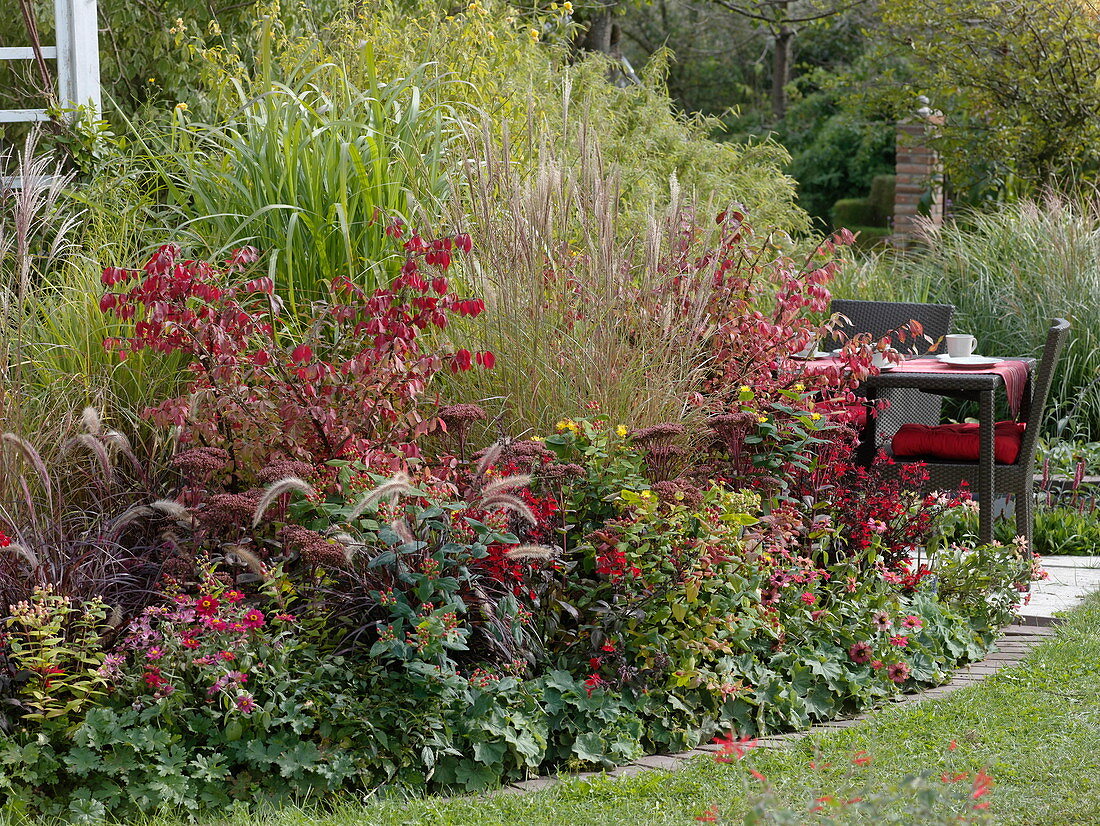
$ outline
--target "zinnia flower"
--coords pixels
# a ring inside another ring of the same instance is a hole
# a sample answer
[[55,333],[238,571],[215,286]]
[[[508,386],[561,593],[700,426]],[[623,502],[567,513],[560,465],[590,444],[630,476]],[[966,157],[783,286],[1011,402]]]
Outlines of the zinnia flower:
[[242,692],[236,699],[236,706],[242,713],[249,714],[255,709],[256,704],[252,695],[246,692]]
[[855,643],[849,647],[848,652],[851,659],[858,664],[863,664],[870,661],[872,654],[872,648],[868,642],[863,641]]
[[887,669],[887,677],[896,684],[900,684],[906,681],[910,674],[910,668],[904,661],[890,665]]
[[918,616],[912,615],[907,615],[902,622],[903,627],[917,629],[921,628],[923,624],[922,620]]
[[222,595],[229,602],[235,604],[243,600],[245,596],[242,592],[235,590],[231,590]]
[[890,636],[890,641],[891,645],[898,647],[906,647],[909,641],[908,637],[901,635]]
[[805,592],[800,596],[801,601],[807,605],[812,605],[816,603],[817,599],[816,595],[810,592]]
[[262,627],[265,621],[264,614],[260,611],[256,609],[252,609],[245,614],[242,621],[244,626],[250,629],[254,629]]
[[195,611],[198,615],[206,617],[212,616],[217,610],[221,603],[213,596],[207,595],[200,598],[195,604]]

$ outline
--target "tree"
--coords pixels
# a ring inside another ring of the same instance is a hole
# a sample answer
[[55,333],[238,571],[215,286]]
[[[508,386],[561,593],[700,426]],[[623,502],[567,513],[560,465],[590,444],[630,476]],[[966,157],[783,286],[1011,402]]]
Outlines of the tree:
[[864,3],[868,0],[786,0],[711,0],[716,4],[734,13],[763,25],[771,35],[773,42],[771,98],[772,115],[777,121],[784,117],[787,107],[787,85],[791,79],[792,55],[794,41],[800,26],[840,14]]
[[[896,115],[911,112],[919,94],[927,95],[932,109],[943,112],[946,122],[933,141],[943,155],[945,168],[955,187],[974,197],[1023,194],[1051,186],[1095,180],[1100,169],[1100,27],[1096,0],[881,0],[881,41],[884,46],[881,71],[868,80],[874,87],[891,89]],[[865,108],[867,95],[858,100]]]

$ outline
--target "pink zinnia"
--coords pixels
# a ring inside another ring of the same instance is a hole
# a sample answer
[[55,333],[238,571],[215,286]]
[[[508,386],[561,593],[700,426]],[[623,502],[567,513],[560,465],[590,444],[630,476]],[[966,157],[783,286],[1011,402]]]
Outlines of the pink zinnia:
[[146,653],[147,658],[151,660],[158,660],[164,656],[164,652],[160,647],[153,646],[148,649]]
[[207,595],[200,598],[195,604],[195,611],[198,615],[206,617],[212,616],[217,610],[220,604],[215,597]]
[[917,629],[921,628],[923,624],[922,620],[918,616],[912,615],[907,615],[902,622],[903,627]]
[[897,647],[906,647],[909,641],[908,637],[901,635],[898,635],[890,637],[890,643]]
[[262,627],[265,621],[264,614],[260,611],[256,609],[252,609],[245,614],[243,618],[243,625],[247,628],[253,629]]
[[198,648],[200,644],[198,640],[192,637],[186,637],[181,640],[182,644],[185,648],[192,649]]
[[231,590],[222,595],[229,603],[237,603],[243,600],[245,597],[242,592],[235,590]]
[[812,605],[816,603],[817,599],[816,595],[810,592],[804,592],[801,596],[801,601],[807,605]]
[[872,654],[872,648],[868,642],[862,641],[853,644],[848,651],[850,657],[856,664],[863,664],[870,661]]
[[909,667],[906,663],[901,662],[890,665],[887,669],[887,675],[889,679],[897,684],[901,684],[909,677],[910,671]]
[[247,692],[243,692],[236,698],[236,705],[237,709],[246,714],[250,713],[254,710],[256,705],[253,696]]

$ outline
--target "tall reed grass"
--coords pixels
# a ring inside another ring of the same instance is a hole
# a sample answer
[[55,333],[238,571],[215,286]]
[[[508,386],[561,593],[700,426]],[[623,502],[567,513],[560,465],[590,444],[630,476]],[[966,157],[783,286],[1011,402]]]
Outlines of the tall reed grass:
[[[344,67],[332,63],[304,64],[289,69],[287,83],[234,80],[239,106],[222,121],[206,124],[188,121],[185,110],[177,109],[171,130],[146,140],[143,151],[164,187],[168,207],[158,212],[166,235],[199,255],[218,259],[234,246],[253,245],[264,253],[278,289],[294,309],[325,294],[325,285],[340,274],[370,289],[389,282],[402,264],[384,233],[390,220],[416,211],[439,214],[446,199],[448,149],[456,132],[446,108],[422,105],[421,73],[383,83],[369,70],[369,87],[357,89]],[[370,68],[374,59],[368,50],[359,57]]]
[[1100,439],[1100,198],[1077,201],[1051,194],[1040,200],[1026,200],[979,212],[970,212],[941,227],[924,225],[921,251],[910,255],[883,254],[869,259],[836,288],[842,297],[952,303],[956,308],[954,329],[976,335],[980,353],[992,355],[1039,355],[1052,317],[1063,316],[1071,320],[1072,331],[1053,385],[1048,428],[1087,438]]
[[[708,292],[700,289],[689,306],[680,306],[663,290],[670,276],[662,267],[692,216],[678,197],[646,217],[644,234],[623,237],[620,182],[615,170],[606,168],[591,132],[579,128],[569,156],[579,152],[580,164],[567,163],[557,149],[543,142],[532,174],[513,161],[507,143],[502,149],[486,133],[477,160],[466,165],[460,214],[455,217],[476,238],[469,275],[472,288],[486,299],[486,313],[462,329],[462,341],[497,354],[496,368],[464,375],[448,389],[448,396],[484,404],[507,433],[548,432],[560,418],[591,409],[607,414],[613,422],[634,426],[689,419],[702,414],[687,401],[699,387],[707,367],[707,356],[695,333],[706,326]],[[710,272],[698,273],[699,283],[710,283]]]

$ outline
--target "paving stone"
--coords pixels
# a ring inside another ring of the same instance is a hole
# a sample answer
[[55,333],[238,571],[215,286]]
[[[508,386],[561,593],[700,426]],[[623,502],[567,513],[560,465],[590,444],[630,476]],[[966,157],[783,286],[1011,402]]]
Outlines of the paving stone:
[[649,768],[664,770],[672,770],[678,767],[682,761],[674,756],[668,755],[655,755],[641,758],[635,763]]
[[559,782],[558,778],[546,776],[548,777],[539,777],[511,784],[511,788],[524,792],[529,792],[542,790],[555,785]]
[[619,767],[609,772],[607,776],[617,778],[636,775],[651,770],[645,766],[634,763]]
[[1003,629],[1003,633],[1008,636],[1034,636],[1047,637],[1056,636],[1057,630],[1051,626],[1044,626],[1033,624],[1015,624],[1007,626]]
[[707,751],[700,749],[693,749],[693,750],[677,753],[670,756],[680,759],[682,761],[693,759],[700,756],[713,756],[712,752]]

